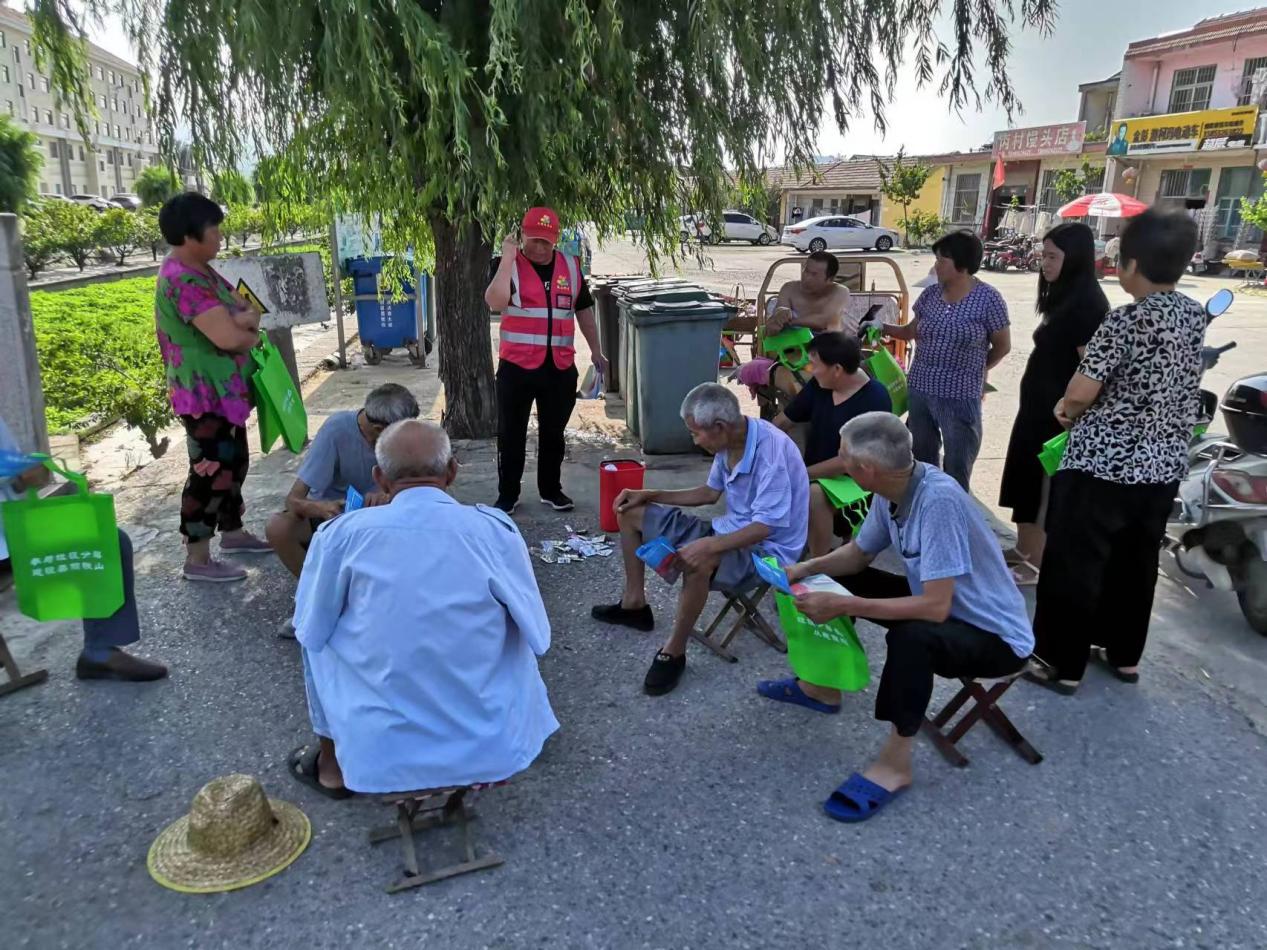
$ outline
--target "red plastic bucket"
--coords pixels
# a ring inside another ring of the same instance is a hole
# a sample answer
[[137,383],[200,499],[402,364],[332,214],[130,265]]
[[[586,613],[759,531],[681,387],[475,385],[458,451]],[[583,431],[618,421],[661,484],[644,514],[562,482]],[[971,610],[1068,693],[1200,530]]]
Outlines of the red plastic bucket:
[[631,459],[607,459],[599,463],[600,491],[600,529],[605,532],[615,532],[620,529],[613,507],[615,500],[624,489],[639,490],[644,487],[645,467],[642,462]]

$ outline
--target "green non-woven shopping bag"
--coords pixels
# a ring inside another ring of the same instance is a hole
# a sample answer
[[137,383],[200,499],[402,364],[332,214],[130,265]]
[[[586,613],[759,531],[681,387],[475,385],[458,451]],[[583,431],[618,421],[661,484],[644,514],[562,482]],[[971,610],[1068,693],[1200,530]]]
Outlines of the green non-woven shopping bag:
[[813,332],[807,328],[795,327],[773,334],[764,336],[762,340],[762,350],[765,355],[774,357],[779,362],[791,370],[801,370],[809,361],[807,346],[813,338]]
[[61,467],[47,456],[36,456],[49,470],[64,476],[76,489],[75,493],[41,498],[35,490],[28,490],[26,497],[0,503],[0,515],[10,553],[18,606],[23,614],[38,621],[108,618],[119,610],[124,601],[121,555],[113,496],[90,492],[85,477]]
[[300,395],[280,353],[263,335],[259,346],[250,352],[257,368],[252,377],[260,419],[262,450],[267,452],[276,438],[275,433],[279,432],[287,448],[296,454],[302,451],[308,435],[307,415]]
[[[774,590],[779,620],[787,639],[789,666],[799,678],[816,685],[848,691],[860,691],[869,685],[869,670],[865,651],[849,619],[842,617],[825,624],[816,624],[796,608],[794,596]],[[767,563],[774,564],[773,558],[766,558]]]
[[838,509],[855,530],[860,526],[869,509],[871,494],[859,486],[854,479],[848,476],[835,476],[816,479],[833,508]]
[[900,416],[906,414],[908,407],[908,388],[906,375],[891,352],[885,347],[881,346],[876,348],[873,354],[864,361],[864,368],[871,378],[881,383],[888,390],[892,404],[893,413]]
[[1064,431],[1045,442],[1038,454],[1039,461],[1048,476],[1054,476],[1058,470],[1069,439],[1069,431]]

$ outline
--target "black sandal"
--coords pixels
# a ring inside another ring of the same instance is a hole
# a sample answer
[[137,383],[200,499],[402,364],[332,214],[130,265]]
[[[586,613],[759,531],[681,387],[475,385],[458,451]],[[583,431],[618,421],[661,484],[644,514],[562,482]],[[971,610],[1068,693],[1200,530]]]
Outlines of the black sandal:
[[288,771],[295,780],[334,800],[342,800],[352,797],[355,793],[346,787],[334,788],[322,784],[319,779],[318,760],[320,753],[319,746],[305,746],[294,749],[288,758]]
[[1057,679],[1050,668],[1032,661],[1022,674],[1024,679],[1065,696],[1071,696],[1075,694],[1080,683],[1072,681],[1065,681]]
[[1138,672],[1127,673],[1116,667],[1109,662],[1106,647],[1092,646],[1091,651],[1091,657],[1103,666],[1107,671],[1121,682],[1129,684],[1137,684],[1140,678]]

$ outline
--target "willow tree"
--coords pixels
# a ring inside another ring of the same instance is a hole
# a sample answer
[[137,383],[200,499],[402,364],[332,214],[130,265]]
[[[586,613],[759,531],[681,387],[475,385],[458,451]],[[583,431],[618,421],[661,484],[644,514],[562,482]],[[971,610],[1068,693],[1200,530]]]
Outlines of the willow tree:
[[688,208],[720,210],[736,176],[755,179],[778,156],[798,167],[811,162],[817,133],[827,120],[842,129],[862,116],[884,128],[884,107],[901,69],[914,71],[923,87],[959,110],[992,99],[1010,114],[1018,104],[1006,72],[1012,28],[1050,29],[1056,0],[399,0],[29,0],[38,48],[52,59],[54,80],[65,99],[78,104],[81,131],[89,127],[84,29],[92,17],[121,19],[149,76],[151,110],[168,147],[178,126],[191,131],[201,162],[210,168],[231,168],[244,150],[280,154],[295,191],[320,194],[336,208],[381,214],[388,248],[413,247],[426,261],[434,254],[446,425],[457,436],[485,436],[496,428],[489,323],[482,296],[494,243],[530,204],[549,203],[568,221],[595,221],[601,237],[623,229],[625,211],[642,215],[651,252],[675,253],[679,213]]

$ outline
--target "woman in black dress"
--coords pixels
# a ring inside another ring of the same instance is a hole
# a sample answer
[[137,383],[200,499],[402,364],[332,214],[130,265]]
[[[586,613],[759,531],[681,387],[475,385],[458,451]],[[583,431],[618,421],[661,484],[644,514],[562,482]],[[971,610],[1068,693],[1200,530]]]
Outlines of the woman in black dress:
[[1034,346],[1021,381],[1018,413],[1012,429],[1000,491],[1000,505],[1012,508],[1018,539],[1015,551],[1008,553],[1019,585],[1027,586],[1035,584],[1045,541],[1046,476],[1037,456],[1045,442],[1063,431],[1052,411],[1077,369],[1084,348],[1110,308],[1095,275],[1095,238],[1087,225],[1068,221],[1051,229],[1044,238],[1037,302],[1041,321],[1033,336]]

